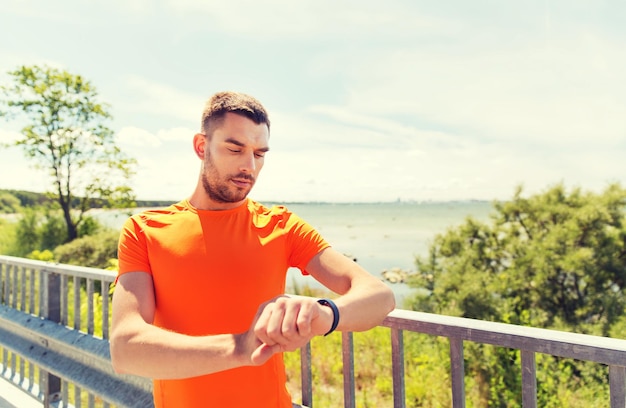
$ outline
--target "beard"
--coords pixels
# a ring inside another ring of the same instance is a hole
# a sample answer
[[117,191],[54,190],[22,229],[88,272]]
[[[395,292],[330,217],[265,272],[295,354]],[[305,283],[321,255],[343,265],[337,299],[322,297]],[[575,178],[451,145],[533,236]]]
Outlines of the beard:
[[[235,203],[241,201],[246,198],[255,182],[254,176],[243,173],[224,177],[218,171],[211,157],[207,152],[207,156],[204,162],[203,171],[201,177],[203,188],[210,199],[215,202],[222,203]],[[239,188],[230,183],[231,178],[242,179],[246,179],[251,181],[250,188]]]

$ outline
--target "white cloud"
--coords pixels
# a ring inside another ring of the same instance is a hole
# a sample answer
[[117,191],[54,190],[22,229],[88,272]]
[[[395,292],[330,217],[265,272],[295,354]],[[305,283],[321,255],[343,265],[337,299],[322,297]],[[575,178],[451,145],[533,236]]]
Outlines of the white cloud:
[[133,100],[124,104],[123,108],[129,111],[135,112],[148,113],[154,115],[161,115],[194,123],[199,123],[205,100],[195,95],[180,90],[175,87],[162,82],[160,83],[136,76],[131,76],[127,78],[126,83],[132,96]]
[[590,141],[616,143],[626,138],[626,83],[618,78],[626,69],[626,58],[621,45],[602,38],[597,34],[583,33],[579,37],[565,38],[569,33],[563,33],[561,37],[551,40],[549,49],[537,42],[529,42],[509,48],[502,44],[485,49],[463,41],[443,53],[434,53],[420,48],[380,50],[374,55],[367,55],[367,62],[361,58],[352,58],[349,69],[354,75],[345,109],[365,115],[410,115],[437,125],[456,129],[463,128],[472,133],[509,141],[522,138],[554,146],[563,143],[577,143]]
[[135,127],[123,127],[117,134],[117,138],[118,142],[122,145],[130,146],[151,147],[158,147],[162,145],[160,138],[145,130]]
[[[49,190],[51,186],[51,180],[45,170],[37,170],[32,167],[34,163],[25,158],[21,150],[16,147],[3,148],[3,146],[0,150],[0,188],[33,191],[41,192]],[[6,136],[5,131],[1,135]]]
[[[359,129],[363,131],[346,142],[362,146],[376,146],[384,148],[398,148],[419,143],[423,140],[435,140],[439,143],[454,144],[460,142],[452,135],[444,132],[421,129],[411,125],[399,121],[387,119],[381,116],[362,114],[341,106],[315,105],[308,110],[312,113],[322,115],[332,120],[350,127],[352,131]],[[370,133],[369,135],[362,133]]]
[[178,127],[167,129],[160,129],[154,134],[146,130],[136,127],[128,126],[122,128],[117,134],[117,141],[122,145],[129,147],[140,147],[157,148],[162,146],[164,142],[171,142],[190,141],[192,137],[196,132],[190,129],[182,127]]
[[361,1],[341,2],[326,0],[303,2],[296,2],[285,0],[271,0],[262,2],[251,0],[236,0],[225,2],[208,2],[200,0],[167,0],[166,6],[180,16],[202,16],[207,22],[206,26],[197,29],[220,30],[239,35],[251,35],[257,38],[278,38],[283,37],[306,39],[352,39],[361,37],[365,33],[371,35],[384,34],[379,38],[396,37],[401,38],[419,32],[441,33],[449,29],[449,23],[418,12],[415,7],[408,7],[400,3],[386,3]]
[[164,141],[190,141],[192,136],[197,132],[188,128],[180,127],[175,127],[175,128],[160,130],[157,133],[157,138]]

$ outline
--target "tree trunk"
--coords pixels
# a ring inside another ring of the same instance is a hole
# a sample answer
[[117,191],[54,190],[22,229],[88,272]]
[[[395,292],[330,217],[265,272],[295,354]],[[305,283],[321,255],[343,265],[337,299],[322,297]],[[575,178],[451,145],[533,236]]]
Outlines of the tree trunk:
[[77,234],[78,234],[76,226],[72,220],[71,215],[69,201],[67,202],[60,200],[60,204],[61,204],[67,228],[67,238],[66,242],[70,242],[77,238]]

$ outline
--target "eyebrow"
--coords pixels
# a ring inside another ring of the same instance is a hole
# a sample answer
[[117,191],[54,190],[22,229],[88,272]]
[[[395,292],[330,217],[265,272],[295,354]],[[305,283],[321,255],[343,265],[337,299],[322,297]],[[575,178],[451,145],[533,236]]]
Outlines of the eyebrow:
[[[229,138],[225,140],[226,143],[233,144],[240,147],[245,147],[247,146],[243,143],[237,140],[232,138]],[[255,150],[255,151],[262,152],[268,152],[270,149],[268,146],[256,149]]]

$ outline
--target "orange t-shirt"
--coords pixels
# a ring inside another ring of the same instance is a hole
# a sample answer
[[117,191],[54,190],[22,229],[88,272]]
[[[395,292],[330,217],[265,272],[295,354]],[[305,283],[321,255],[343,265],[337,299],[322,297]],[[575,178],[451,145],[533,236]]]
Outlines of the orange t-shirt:
[[[153,278],[156,302],[154,324],[165,329],[191,335],[203,335],[244,332],[248,329],[260,304],[284,292],[286,272],[289,267],[296,267],[306,273],[305,267],[314,256],[329,245],[309,224],[282,206],[268,208],[249,199],[244,204],[231,210],[217,211],[196,210],[186,199],[163,210],[151,210],[133,216],[126,221],[119,242],[119,274],[138,271],[149,272]],[[180,380],[154,380],[154,396],[156,408],[189,407],[291,407],[291,399],[285,385],[286,379],[282,354],[276,354],[266,364],[256,367],[242,367],[203,376]]]

